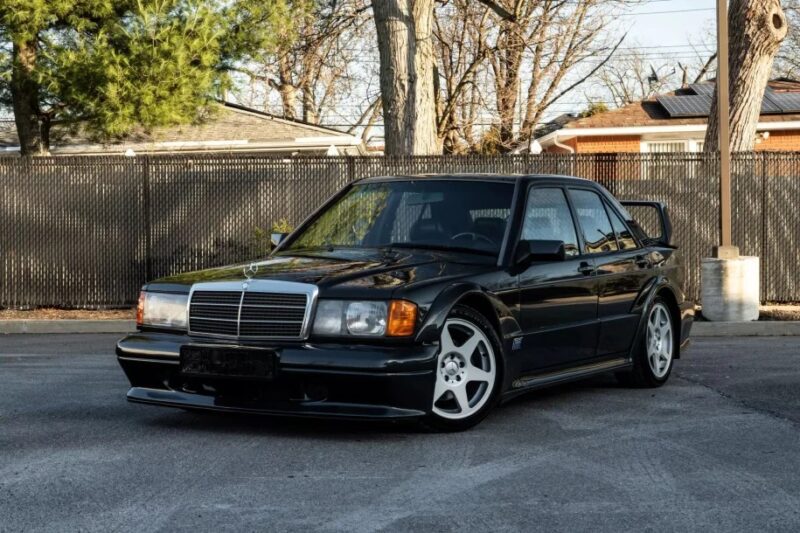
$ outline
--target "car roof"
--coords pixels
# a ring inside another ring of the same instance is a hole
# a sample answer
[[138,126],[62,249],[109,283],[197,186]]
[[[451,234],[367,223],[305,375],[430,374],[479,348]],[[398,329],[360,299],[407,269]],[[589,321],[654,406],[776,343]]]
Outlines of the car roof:
[[559,181],[567,183],[584,184],[590,184],[597,185],[596,182],[582,178],[571,176],[548,174],[508,174],[486,173],[432,173],[428,174],[379,176],[362,179],[358,182],[363,183],[391,181],[428,180],[453,180],[476,181],[491,181],[513,183],[522,180],[536,180]]

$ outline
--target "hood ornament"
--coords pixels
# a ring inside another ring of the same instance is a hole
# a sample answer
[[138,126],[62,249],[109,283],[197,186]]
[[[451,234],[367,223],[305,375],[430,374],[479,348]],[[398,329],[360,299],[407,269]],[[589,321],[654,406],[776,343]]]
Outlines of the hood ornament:
[[252,279],[257,273],[259,269],[258,264],[254,262],[248,266],[243,269],[243,273],[248,281]]

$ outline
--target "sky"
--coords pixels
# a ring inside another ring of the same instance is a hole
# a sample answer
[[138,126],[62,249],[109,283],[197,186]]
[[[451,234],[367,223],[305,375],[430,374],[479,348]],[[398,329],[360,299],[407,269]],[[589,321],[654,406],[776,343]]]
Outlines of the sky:
[[[694,65],[704,62],[716,48],[716,0],[642,0],[639,5],[622,9],[617,19],[608,30],[613,35],[621,36],[627,34],[616,55],[620,57],[635,50],[644,55],[656,69],[663,65],[671,65],[676,69],[678,63]],[[588,82],[560,100],[549,109],[543,121],[551,119],[563,113],[575,113],[585,110],[588,100],[611,105],[607,92],[598,84]]]
[[716,0],[645,0],[640,6],[628,9],[628,15],[621,17],[620,25],[629,31],[629,39],[637,41],[643,46],[666,46],[685,45],[689,40],[698,42],[702,39],[714,38]]

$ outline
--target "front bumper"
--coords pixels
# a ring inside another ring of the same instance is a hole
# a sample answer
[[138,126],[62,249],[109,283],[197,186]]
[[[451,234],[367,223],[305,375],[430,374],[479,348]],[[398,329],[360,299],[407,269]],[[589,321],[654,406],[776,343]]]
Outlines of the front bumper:
[[240,346],[266,346],[275,350],[278,356],[278,366],[275,379],[270,381],[256,381],[231,378],[206,378],[188,377],[181,374],[179,362],[180,346],[191,343],[230,345],[230,342],[191,338],[185,335],[151,332],[137,332],[124,338],[117,343],[117,358],[131,384],[127,397],[131,402],[186,408],[296,416],[385,419],[417,418],[428,412],[433,394],[435,358],[438,347],[434,345],[404,345],[400,346],[324,344],[303,343],[266,345],[261,343],[241,343]]

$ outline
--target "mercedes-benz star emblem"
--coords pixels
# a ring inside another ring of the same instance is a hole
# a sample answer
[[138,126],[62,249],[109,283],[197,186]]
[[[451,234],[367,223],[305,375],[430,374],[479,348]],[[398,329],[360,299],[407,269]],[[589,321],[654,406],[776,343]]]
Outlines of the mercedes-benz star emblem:
[[243,269],[244,276],[248,279],[246,280],[251,280],[258,271],[259,266],[255,263],[251,263],[251,264]]

